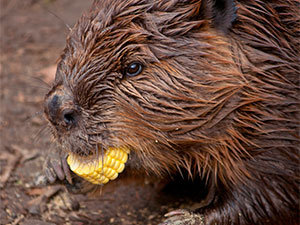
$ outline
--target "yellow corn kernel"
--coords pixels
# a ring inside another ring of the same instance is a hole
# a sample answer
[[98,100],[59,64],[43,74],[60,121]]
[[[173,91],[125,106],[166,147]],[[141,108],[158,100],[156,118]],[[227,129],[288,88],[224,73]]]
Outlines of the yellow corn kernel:
[[94,184],[104,184],[111,180],[117,179],[119,173],[123,171],[125,167],[125,163],[127,162],[129,151],[129,149],[125,148],[108,148],[105,153],[102,159],[102,155],[97,161],[93,163],[89,163],[85,164],[81,162],[76,155],[72,153],[68,155],[67,161],[72,171],[81,177]]

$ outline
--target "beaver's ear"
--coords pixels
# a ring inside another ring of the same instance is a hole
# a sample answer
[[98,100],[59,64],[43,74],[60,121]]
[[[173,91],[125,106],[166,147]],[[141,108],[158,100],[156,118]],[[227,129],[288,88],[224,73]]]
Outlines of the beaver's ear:
[[234,0],[201,0],[201,2],[200,13],[205,15],[208,19],[211,19],[215,28],[224,32],[227,32],[230,27],[231,27],[237,16],[236,15],[236,9],[237,11],[236,5]]

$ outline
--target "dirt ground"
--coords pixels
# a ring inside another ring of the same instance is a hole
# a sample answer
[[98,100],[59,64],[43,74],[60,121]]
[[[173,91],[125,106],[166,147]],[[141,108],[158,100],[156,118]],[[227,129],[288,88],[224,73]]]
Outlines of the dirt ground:
[[80,194],[72,194],[66,191],[65,186],[60,184],[46,185],[42,169],[45,154],[53,148],[51,137],[46,128],[46,122],[43,116],[43,98],[48,89],[46,83],[50,83],[54,76],[56,61],[65,43],[65,38],[68,32],[67,24],[72,27],[82,12],[91,4],[91,0],[86,1],[80,0],[0,0],[1,43],[0,56],[0,85],[0,130],[1,134],[0,145],[0,224],[27,224],[40,224],[45,225],[58,224],[158,224],[162,219],[164,214],[178,207],[182,207],[182,203],[161,191],[157,191],[157,185],[145,182],[141,184],[127,182],[121,183],[109,191],[104,191],[100,196],[90,197]]

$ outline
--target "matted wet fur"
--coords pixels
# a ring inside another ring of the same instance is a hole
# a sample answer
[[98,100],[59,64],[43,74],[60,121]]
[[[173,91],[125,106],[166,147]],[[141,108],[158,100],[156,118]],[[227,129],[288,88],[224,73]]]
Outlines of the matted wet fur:
[[[258,1],[220,1],[204,0],[200,1],[168,0],[146,1],[100,0],[95,1],[90,11],[82,16],[68,36],[66,47],[59,61],[55,82],[45,101],[45,113],[50,122],[55,139],[66,152],[71,151],[77,153],[84,160],[84,156],[101,154],[110,146],[128,146],[131,150],[128,168],[162,178],[182,173],[196,180],[202,180],[206,184],[208,196],[203,207],[193,211],[174,211],[164,224],[171,224],[175,221],[181,224],[297,224],[299,220],[299,130],[300,86],[299,82],[300,48],[299,1],[288,0]],[[127,73],[132,65],[141,69],[137,74]]]

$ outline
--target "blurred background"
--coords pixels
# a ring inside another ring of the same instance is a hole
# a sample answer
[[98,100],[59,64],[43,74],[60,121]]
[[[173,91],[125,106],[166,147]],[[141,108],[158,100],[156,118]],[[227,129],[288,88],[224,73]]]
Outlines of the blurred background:
[[99,196],[88,196],[80,194],[69,194],[63,184],[46,184],[42,169],[45,157],[50,151],[54,151],[50,133],[43,115],[43,99],[48,90],[55,73],[57,60],[65,44],[65,39],[69,31],[67,26],[72,27],[84,10],[90,6],[92,0],[0,0],[0,39],[0,134],[0,224],[22,225],[36,224],[41,225],[64,224],[156,224],[162,220],[164,214],[171,210],[184,205],[156,189],[158,185],[149,183],[137,184],[133,182],[125,182],[110,188]]

